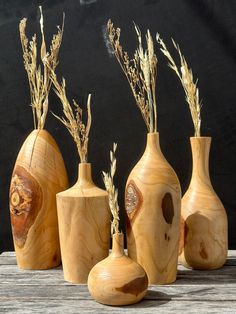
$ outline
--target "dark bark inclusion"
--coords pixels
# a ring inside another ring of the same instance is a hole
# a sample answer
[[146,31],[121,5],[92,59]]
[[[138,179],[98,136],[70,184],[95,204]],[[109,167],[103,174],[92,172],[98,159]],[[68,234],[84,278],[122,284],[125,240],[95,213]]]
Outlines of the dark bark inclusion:
[[166,193],[163,198],[162,201],[162,210],[163,216],[167,224],[172,224],[173,219],[174,215],[174,207],[172,197],[170,193]]
[[30,228],[34,222],[41,208],[42,204],[42,191],[40,186],[36,180],[26,169],[22,167],[17,165],[14,171],[11,182],[10,191],[10,205],[11,221],[14,239],[16,244],[20,247],[24,246],[27,236],[28,232]]
[[142,205],[143,199],[142,195],[140,191],[133,180],[131,180],[128,184],[126,188],[125,195],[125,206],[128,218],[130,219],[128,220],[132,220]]
[[200,245],[200,253],[199,251],[200,256],[204,259],[207,259],[208,258],[208,254],[207,254],[204,242],[201,242]]
[[148,279],[146,274],[142,277],[140,277],[133,280],[129,282],[123,286],[116,288],[116,290],[123,293],[127,293],[132,294],[137,296],[144,291],[145,291],[148,285]]

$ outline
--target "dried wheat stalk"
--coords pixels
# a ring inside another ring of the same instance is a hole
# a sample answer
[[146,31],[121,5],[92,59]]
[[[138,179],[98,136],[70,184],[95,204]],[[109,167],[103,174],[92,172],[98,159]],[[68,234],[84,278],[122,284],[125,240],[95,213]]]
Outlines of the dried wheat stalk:
[[107,30],[110,42],[116,57],[123,71],[126,76],[137,104],[141,112],[149,132],[157,132],[157,121],[156,98],[156,92],[157,58],[154,51],[153,41],[148,29],[146,36],[147,49],[144,49],[142,45],[142,37],[139,28],[135,25],[139,45],[134,54],[133,59],[129,59],[128,53],[124,51],[120,43],[120,37],[121,29],[112,27],[114,26],[110,19],[107,24]]
[[41,69],[41,65],[38,65],[37,56],[37,47],[36,35],[35,33],[30,42],[27,37],[25,32],[27,19],[25,18],[20,21],[19,28],[21,42],[22,46],[23,54],[24,66],[27,73],[30,89],[32,112],[33,112],[34,128],[40,129],[44,128],[46,118],[48,110],[48,97],[51,86],[51,82],[49,76],[48,67],[46,67],[46,61],[54,71],[58,63],[58,58],[59,50],[61,45],[64,27],[64,14],[63,19],[62,27],[57,26],[58,30],[57,34],[53,35],[50,48],[50,52],[47,52],[44,35],[44,26],[43,21],[42,6],[39,7],[41,16],[40,19],[40,26],[42,38],[40,57],[43,64],[43,70]]
[[113,180],[116,170],[116,162],[115,153],[117,148],[117,144],[113,142],[113,150],[110,151],[110,160],[111,164],[110,167],[110,173],[102,172],[103,176],[103,180],[107,191],[108,193],[109,201],[109,205],[113,218],[113,220],[111,226],[111,234],[118,233],[119,233],[119,215],[118,194],[118,190],[115,188]]
[[160,49],[164,55],[165,55],[169,62],[168,64],[171,69],[176,73],[180,80],[185,92],[186,100],[189,105],[190,110],[194,126],[195,133],[194,136],[197,137],[201,136],[200,127],[201,129],[201,110],[202,104],[199,100],[199,91],[197,85],[197,79],[194,83],[193,77],[192,70],[189,68],[185,58],[181,52],[179,45],[175,43],[176,42],[172,39],[173,45],[177,51],[180,59],[180,68],[178,68],[172,57],[169,52],[165,44],[158,34],[156,38],[161,47]]
[[69,132],[72,136],[76,144],[81,163],[87,163],[88,148],[89,134],[92,120],[91,115],[91,105],[90,107],[91,99],[91,94],[89,94],[87,101],[87,122],[86,126],[83,122],[82,108],[77,103],[73,98],[73,106],[71,106],[68,100],[66,93],[66,83],[64,78],[62,79],[62,83],[60,84],[57,79],[55,72],[51,69],[50,76],[51,81],[52,81],[55,88],[55,92],[59,98],[62,104],[63,108],[64,117],[61,118],[53,113],[53,115],[63,123]]

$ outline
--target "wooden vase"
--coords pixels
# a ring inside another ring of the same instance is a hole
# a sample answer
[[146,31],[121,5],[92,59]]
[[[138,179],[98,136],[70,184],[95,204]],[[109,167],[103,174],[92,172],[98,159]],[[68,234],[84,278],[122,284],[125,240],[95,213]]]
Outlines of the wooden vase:
[[180,243],[180,254],[179,261],[185,266],[197,269],[214,269],[219,268],[224,264],[227,257],[228,243],[228,225],[226,212],[220,200],[213,189],[210,179],[209,172],[209,157],[211,137],[190,137],[192,151],[193,165],[191,182],[187,191],[183,197],[181,212],[183,222]]
[[58,147],[52,136],[46,130],[33,130],[26,139],[21,148],[16,161],[12,176],[9,195],[10,199],[10,212],[11,222],[14,244],[18,266],[23,269],[48,269],[59,265],[61,261],[58,228],[56,205],[56,193],[67,188],[68,184],[67,174],[62,156]]
[[143,155],[131,172],[127,181],[125,195],[125,204],[127,215],[127,231],[128,253],[131,258],[143,266],[148,276],[149,284],[166,284],[174,282],[176,279],[178,255],[178,249],[180,221],[181,188],[177,177],[174,171],[166,160],[161,151],[159,143],[159,133],[149,133],[147,136],[147,143],[145,151]]
[[148,279],[144,270],[141,266],[124,254],[124,238],[122,233],[115,233],[112,238],[112,252],[108,257],[97,264],[93,267],[89,275],[88,282],[88,288],[91,295],[97,302],[108,305],[127,305],[137,303],[145,296],[148,286]]
[[63,270],[65,280],[74,283],[87,283],[88,275],[93,266],[104,258],[108,256],[109,252],[110,236],[110,226],[111,214],[108,205],[108,196],[107,192],[97,187],[92,180],[91,171],[91,164],[87,163],[79,163],[78,180],[74,186],[63,192],[57,194],[57,203],[60,241],[61,247]]

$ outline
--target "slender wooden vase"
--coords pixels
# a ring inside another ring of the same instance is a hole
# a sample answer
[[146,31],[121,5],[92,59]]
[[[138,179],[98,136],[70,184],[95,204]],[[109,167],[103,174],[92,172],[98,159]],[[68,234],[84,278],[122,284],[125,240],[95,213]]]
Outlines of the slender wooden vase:
[[110,255],[93,267],[89,275],[88,282],[88,288],[91,295],[97,302],[108,305],[127,305],[137,303],[145,296],[148,286],[148,279],[144,270],[141,266],[124,254],[124,238],[122,233],[117,233],[113,235],[112,242],[112,251]]
[[110,236],[110,222],[111,216],[108,204],[108,196],[107,192],[97,187],[93,182],[91,174],[91,164],[87,163],[79,163],[78,180],[76,184],[66,191],[57,194],[57,203],[60,241],[61,247],[63,270],[65,280],[74,283],[87,283],[88,275],[93,266],[104,258],[108,256],[109,252]]
[[13,237],[18,267],[25,269],[48,269],[59,265],[61,261],[58,228],[56,205],[56,193],[67,188],[68,184],[67,175],[63,159],[59,149],[53,137],[46,131],[37,129],[31,132],[23,144],[18,155],[13,172],[10,188],[10,213]]
[[180,221],[181,188],[177,176],[162,154],[159,143],[159,133],[149,133],[147,136],[147,143],[145,151],[143,155],[131,172],[127,180],[125,196],[125,204],[128,218],[127,225],[127,231],[128,253],[131,258],[143,266],[148,276],[149,284],[167,284],[176,281],[178,254],[178,249]]
[[193,165],[191,181],[189,187],[182,200],[182,207],[181,212],[183,220],[182,231],[182,238],[180,242],[180,262],[185,266],[197,269],[214,269],[219,268],[224,264],[227,257],[228,243],[228,225],[226,212],[220,200],[213,189],[210,179],[209,172],[209,157],[211,137],[190,137],[192,151]]

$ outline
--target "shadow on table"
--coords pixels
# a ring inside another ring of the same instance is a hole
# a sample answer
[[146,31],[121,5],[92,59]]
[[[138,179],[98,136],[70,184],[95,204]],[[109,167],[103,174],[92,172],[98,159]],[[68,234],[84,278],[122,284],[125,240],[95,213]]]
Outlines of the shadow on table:
[[[146,295],[144,299],[138,303],[132,305],[128,305],[125,307],[130,308],[144,308],[157,307],[165,304],[171,301],[171,297],[168,294],[161,292],[156,291],[148,290]],[[123,306],[122,307],[123,309]]]

